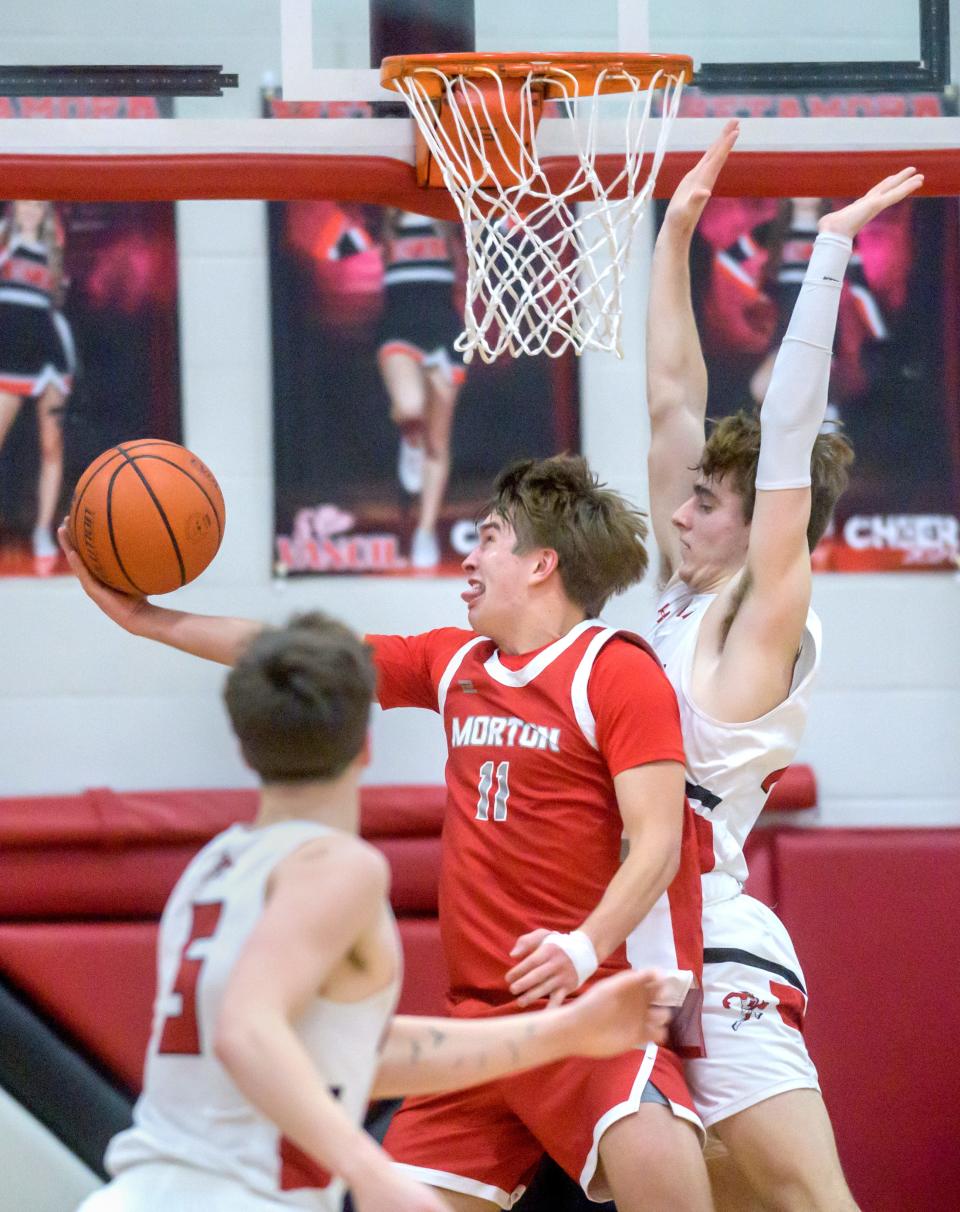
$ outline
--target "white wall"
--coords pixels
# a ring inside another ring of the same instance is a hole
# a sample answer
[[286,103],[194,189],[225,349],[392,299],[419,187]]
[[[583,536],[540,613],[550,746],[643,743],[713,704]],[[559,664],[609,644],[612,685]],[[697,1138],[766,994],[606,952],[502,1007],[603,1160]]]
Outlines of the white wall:
[[9,1212],[71,1212],[85,1197],[102,1185],[100,1179],[55,1137],[4,1090],[0,1088],[0,1173],[3,1177],[0,1193],[0,1207]]
[[[215,468],[227,498],[228,522],[223,550],[200,582],[167,599],[181,608],[278,620],[295,609],[320,605],[367,631],[413,631],[463,620],[458,582],[355,579],[271,582],[271,399],[265,208],[256,202],[192,202],[177,205],[185,440]],[[24,579],[0,581],[0,795],[72,791],[91,785],[138,788],[235,785],[249,781],[234,752],[218,699],[222,670],[127,637],[101,617],[69,579],[42,582]],[[960,792],[951,767],[960,729],[960,585],[951,575],[818,576],[814,596],[827,633],[823,675],[802,757],[814,764],[821,781],[823,820],[833,824],[960,823]],[[585,449],[600,474],[639,501],[645,497],[642,341],[645,266],[637,264],[626,320],[630,341],[625,362],[597,355],[583,362]],[[194,22],[201,6],[212,28],[200,56],[196,39],[177,45],[169,20],[157,21],[150,59],[208,60],[240,68],[245,88],[225,102],[182,102],[182,114],[256,114],[260,73],[278,67],[279,51],[272,3],[186,3],[173,6]],[[442,739],[432,714],[396,711],[375,722],[373,782],[435,782],[442,776]],[[63,61],[57,29],[78,28],[79,12],[68,0],[56,0],[22,18],[23,29],[4,28],[7,62]],[[68,43],[78,59],[136,61],[135,44],[112,25],[108,53],[95,54],[101,33],[85,6],[86,43],[78,34]],[[641,627],[652,599],[644,586],[613,605],[608,616],[614,621]],[[243,16],[243,31],[231,42],[230,29]],[[114,13],[117,7],[100,0],[96,11]]]

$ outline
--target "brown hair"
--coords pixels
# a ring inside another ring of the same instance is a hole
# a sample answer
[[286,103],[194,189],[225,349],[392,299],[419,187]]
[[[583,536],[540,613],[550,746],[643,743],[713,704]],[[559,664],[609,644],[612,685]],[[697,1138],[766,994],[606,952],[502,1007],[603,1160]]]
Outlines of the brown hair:
[[333,779],[359,755],[366,738],[375,677],[370,650],[349,628],[318,612],[296,616],[283,628],[267,628],[248,646],[227,678],[223,697],[246,760],[265,783]]
[[610,597],[642,579],[648,563],[644,542],[647,532],[646,518],[619,494],[601,485],[582,456],[561,455],[537,461],[525,460],[514,463],[499,475],[483,516],[494,513],[510,523],[517,537],[516,552],[522,553],[541,546],[557,552],[559,573],[567,596],[592,617],[598,615]]
[[[745,521],[752,521],[756,494],[756,478],[761,433],[759,416],[742,410],[714,422],[696,469],[709,479],[725,478],[741,497]],[[808,547],[812,551],[826,530],[837,501],[847,487],[849,467],[855,457],[848,439],[839,432],[820,433],[815,441],[811,458],[812,500],[807,533]]]

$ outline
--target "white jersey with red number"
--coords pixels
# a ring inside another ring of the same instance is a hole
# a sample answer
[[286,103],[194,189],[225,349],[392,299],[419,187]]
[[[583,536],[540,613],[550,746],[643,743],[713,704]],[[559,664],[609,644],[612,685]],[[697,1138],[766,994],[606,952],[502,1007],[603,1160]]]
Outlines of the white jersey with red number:
[[[133,1127],[117,1136],[107,1149],[106,1166],[115,1175],[146,1162],[173,1162],[227,1176],[276,1201],[276,1206],[339,1212],[344,1187],[281,1135],[275,1126],[247,1101],[213,1053],[213,1037],[225,986],[243,948],[262,915],[268,878],[278,863],[302,845],[337,832],[312,822],[290,821],[255,829],[237,824],[215,837],[191,862],[172,893],[161,919],[158,947],[158,989],[142,1094],[135,1107]],[[398,980],[359,1003],[336,1003],[318,996],[296,1025],[296,1032],[328,1085],[354,1123],[362,1122],[377,1061],[378,1047],[397,1000]]]
[[710,840],[703,848],[703,870],[727,873],[743,884],[748,871],[743,852],[744,842],[762,810],[771,788],[796,755],[806,722],[811,691],[820,660],[821,625],[813,610],[809,610],[789,695],[783,702],[756,720],[740,723],[718,722],[694,704],[691,691],[693,663],[701,622],[716,594],[694,594],[681,580],[668,586],[659,603],[656,621],[648,636],[676,692],[680,708],[686,757],[687,797],[698,816],[707,823]]
[[[684,760],[675,698],[655,658],[642,640],[588,619],[545,648],[521,655],[504,655],[490,639],[452,627],[412,637],[370,636],[378,671],[378,696],[382,707],[418,706],[441,713],[449,751],[446,766],[447,799],[440,878],[440,921],[452,1002],[458,1011],[490,1012],[513,1001],[503,977],[514,962],[509,953],[519,935],[539,927],[566,933],[579,927],[597,905],[620,865],[622,826],[613,781],[618,773],[649,762]],[[692,813],[685,807],[681,867],[663,901],[658,948],[674,968],[701,970],[699,862]],[[625,947],[619,947],[600,967],[601,976],[626,965]]]

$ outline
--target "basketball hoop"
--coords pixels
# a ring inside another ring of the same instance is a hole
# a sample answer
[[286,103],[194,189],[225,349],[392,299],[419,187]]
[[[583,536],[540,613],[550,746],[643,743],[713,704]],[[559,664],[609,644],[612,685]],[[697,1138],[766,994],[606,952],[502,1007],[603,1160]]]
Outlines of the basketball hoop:
[[[620,335],[622,310],[621,287],[636,226],[651,196],[684,83],[692,74],[692,61],[686,56],[599,54],[476,54],[389,56],[381,65],[381,84],[402,94],[417,125],[417,173],[419,185],[447,188],[456,202],[464,227],[468,264],[465,329],[455,344],[469,362],[476,351],[485,362],[505,353],[559,355],[571,348],[578,354],[589,348],[622,354]],[[598,170],[598,97],[613,93],[626,93],[623,144],[612,180]],[[535,136],[546,102],[552,102],[566,121],[574,154],[569,171],[558,173],[539,156]],[[655,89],[663,89],[662,117],[645,165],[646,138]]]

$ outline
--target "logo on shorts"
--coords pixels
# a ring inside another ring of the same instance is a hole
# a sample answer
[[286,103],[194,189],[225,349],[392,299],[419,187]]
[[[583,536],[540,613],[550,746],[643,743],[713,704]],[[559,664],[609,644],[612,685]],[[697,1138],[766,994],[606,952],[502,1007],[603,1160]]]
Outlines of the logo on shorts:
[[753,1018],[759,1019],[770,1004],[766,1000],[762,1000],[744,991],[727,993],[722,1002],[724,1009],[737,1009],[739,1018],[732,1024],[732,1029],[736,1030],[744,1023]]

